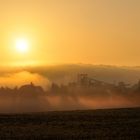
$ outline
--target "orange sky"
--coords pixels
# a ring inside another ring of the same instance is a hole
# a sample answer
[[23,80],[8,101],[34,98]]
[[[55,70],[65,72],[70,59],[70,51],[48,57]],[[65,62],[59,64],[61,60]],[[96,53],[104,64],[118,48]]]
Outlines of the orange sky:
[[[0,0],[0,51],[0,65],[6,64],[7,65],[14,63],[19,64],[27,63],[32,65],[44,63],[44,64],[67,63],[85,63],[100,64],[123,65],[140,65],[140,4],[140,0]],[[16,51],[15,46],[15,40],[18,38],[26,38],[29,43],[29,51],[25,54],[20,53]]]

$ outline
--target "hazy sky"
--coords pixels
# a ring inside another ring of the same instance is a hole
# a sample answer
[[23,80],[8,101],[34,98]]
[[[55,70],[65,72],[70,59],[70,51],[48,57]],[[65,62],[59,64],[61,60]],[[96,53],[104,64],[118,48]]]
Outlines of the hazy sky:
[[[46,64],[63,63],[85,63],[100,64],[123,65],[140,65],[140,0],[0,0],[0,64],[18,63],[23,64],[23,63],[38,62],[45,62]],[[29,44],[29,51],[23,54],[18,52],[15,48],[15,41],[20,38],[23,38],[27,40]]]

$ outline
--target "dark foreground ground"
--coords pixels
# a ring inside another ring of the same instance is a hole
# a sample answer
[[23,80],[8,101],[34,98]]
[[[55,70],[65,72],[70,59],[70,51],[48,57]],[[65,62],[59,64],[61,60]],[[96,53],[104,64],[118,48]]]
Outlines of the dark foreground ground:
[[37,113],[28,114],[12,115],[0,115],[0,140],[3,139],[21,139],[19,140],[28,139],[55,139],[53,140],[62,139],[66,139],[64,140],[73,139],[90,139],[109,140],[107,139],[116,140],[140,140],[140,108],[135,108],[131,109],[110,109],[106,110],[78,111],[59,112]]

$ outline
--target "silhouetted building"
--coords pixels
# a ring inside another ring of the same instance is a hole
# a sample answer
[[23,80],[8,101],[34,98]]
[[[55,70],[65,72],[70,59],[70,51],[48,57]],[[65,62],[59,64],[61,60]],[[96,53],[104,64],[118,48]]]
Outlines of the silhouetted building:
[[78,84],[78,85],[83,86],[85,86],[89,85],[89,81],[88,74],[78,74],[77,80]]

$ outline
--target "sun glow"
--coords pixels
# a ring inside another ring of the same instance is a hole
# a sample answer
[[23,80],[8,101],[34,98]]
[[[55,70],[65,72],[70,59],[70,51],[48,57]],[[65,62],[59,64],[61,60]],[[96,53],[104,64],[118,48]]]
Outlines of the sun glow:
[[16,42],[16,50],[21,53],[27,53],[29,49],[28,41],[25,39],[17,39]]

